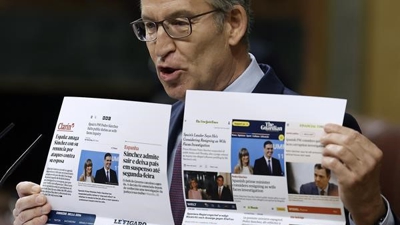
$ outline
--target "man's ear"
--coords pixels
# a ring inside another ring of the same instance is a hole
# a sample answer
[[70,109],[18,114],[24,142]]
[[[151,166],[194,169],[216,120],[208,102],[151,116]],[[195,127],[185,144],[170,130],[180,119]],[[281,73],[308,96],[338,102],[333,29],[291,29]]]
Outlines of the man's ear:
[[246,34],[248,23],[247,13],[243,7],[239,5],[235,5],[228,15],[227,16],[226,20],[228,24],[229,28],[229,44],[233,46],[238,44],[240,41]]

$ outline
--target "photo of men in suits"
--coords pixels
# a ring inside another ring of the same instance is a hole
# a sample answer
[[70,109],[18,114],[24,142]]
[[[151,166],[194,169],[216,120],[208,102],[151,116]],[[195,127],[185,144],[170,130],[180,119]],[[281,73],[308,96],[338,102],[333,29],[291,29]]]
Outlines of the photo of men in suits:
[[230,189],[226,186],[224,184],[224,178],[222,175],[218,175],[216,179],[217,186],[214,188],[211,194],[211,198],[212,200],[225,201],[233,201],[233,196]]
[[300,190],[300,194],[317,195],[334,196],[338,196],[338,186],[332,183],[328,183],[331,177],[331,172],[330,170],[325,168],[320,164],[316,164],[314,167],[314,182],[311,182],[301,185]]
[[284,174],[281,167],[280,161],[272,156],[273,154],[273,143],[270,141],[265,141],[264,144],[264,155],[260,158],[256,159],[254,163],[253,174],[256,175],[262,175],[279,176],[283,176]]
[[104,167],[96,171],[95,178],[94,177],[95,183],[98,183],[114,185],[118,185],[118,180],[117,175],[115,171],[111,169],[112,157],[110,153],[106,153],[104,156]]

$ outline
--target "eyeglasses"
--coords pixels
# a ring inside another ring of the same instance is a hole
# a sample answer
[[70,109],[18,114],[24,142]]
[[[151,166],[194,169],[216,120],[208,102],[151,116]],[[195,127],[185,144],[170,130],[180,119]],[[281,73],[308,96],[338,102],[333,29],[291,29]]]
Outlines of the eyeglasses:
[[214,12],[221,11],[220,9],[216,9],[190,17],[186,17],[170,18],[160,21],[156,22],[139,19],[131,23],[133,29],[135,34],[140,41],[150,42],[157,40],[157,33],[159,25],[161,25],[170,38],[177,39],[188,37],[192,32],[192,19],[200,17]]

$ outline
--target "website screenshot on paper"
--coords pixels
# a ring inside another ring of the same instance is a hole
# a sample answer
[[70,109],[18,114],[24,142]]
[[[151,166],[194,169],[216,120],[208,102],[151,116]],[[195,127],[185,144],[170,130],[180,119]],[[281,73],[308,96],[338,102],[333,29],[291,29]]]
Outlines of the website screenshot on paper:
[[170,105],[153,104],[129,101],[86,98],[66,97],[63,102],[41,183],[43,190],[52,206],[52,210],[49,216],[48,224],[81,224],[85,225],[108,224],[134,224],[139,225],[174,224],[170,207],[167,177],[167,147],[170,112]]
[[[338,196],[335,177],[316,174],[315,170],[320,162],[322,146],[318,140],[323,133],[323,124],[330,122],[342,123],[344,113],[345,101],[337,99],[326,99],[295,96],[285,96],[281,98],[271,95],[261,95],[230,93],[198,92],[194,91],[187,94],[182,141],[182,162],[185,196],[187,209],[184,224],[322,224],[345,224],[343,205]],[[322,196],[317,186],[328,186]],[[315,111],[324,116],[316,117],[309,110]],[[258,104],[261,102],[268,102],[268,104]],[[300,101],[302,107],[297,107]]]

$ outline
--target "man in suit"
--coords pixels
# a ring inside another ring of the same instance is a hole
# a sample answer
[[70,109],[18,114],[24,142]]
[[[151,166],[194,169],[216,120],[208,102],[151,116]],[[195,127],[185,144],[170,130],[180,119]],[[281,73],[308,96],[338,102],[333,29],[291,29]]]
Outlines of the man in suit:
[[223,201],[233,201],[233,197],[231,191],[228,187],[224,186],[224,178],[222,175],[218,175],[216,179],[217,187],[213,189],[213,191],[211,195],[212,200]]
[[260,158],[255,160],[254,167],[253,172],[254,170],[254,175],[264,175],[279,176],[283,176],[284,174],[281,167],[280,161],[277,159],[272,157],[273,153],[273,143],[270,141],[265,141],[264,144],[264,155]]
[[94,177],[95,183],[101,183],[105,184],[118,185],[118,181],[116,172],[115,171],[111,169],[112,157],[110,153],[106,153],[104,156],[104,166],[100,169],[96,171],[95,178]]
[[[180,135],[182,130],[184,103],[186,90],[203,90],[281,94],[296,94],[281,83],[270,66],[263,64],[259,64],[253,55],[249,53],[249,41],[251,11],[250,0],[141,0],[141,18],[132,23],[135,35],[141,41],[145,42],[152,60],[155,65],[158,77],[168,95],[173,98],[179,100],[172,108],[169,142],[168,147],[168,177],[170,186],[175,185],[170,189],[171,203],[175,224],[180,225],[185,211],[183,190],[179,190],[174,187],[182,188],[181,172],[174,174],[173,171],[180,171],[180,163],[175,164],[175,156],[180,156]],[[389,202],[382,198],[380,191],[379,176],[382,153],[380,149],[359,132],[359,126],[353,117],[346,113],[343,125],[328,124],[323,128],[326,134],[321,139],[321,144],[325,146],[322,152],[321,164],[332,171],[339,180],[340,197],[351,216],[345,217],[352,220],[357,225],[372,225],[382,220],[387,225],[395,225],[395,220],[391,211]],[[22,182],[17,185],[18,194],[22,197],[16,202],[15,210],[13,214],[15,218],[14,225],[20,225],[26,223],[40,225],[46,223],[47,215],[51,208],[44,195],[40,193],[40,186],[30,182]]]
[[338,186],[332,183],[329,183],[331,176],[331,172],[330,170],[325,168],[320,164],[316,164],[314,167],[314,182],[311,182],[301,185],[300,190],[300,194],[315,195],[317,195],[338,196],[339,192],[338,191]]

